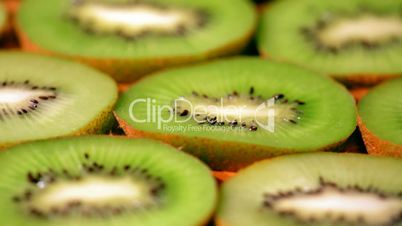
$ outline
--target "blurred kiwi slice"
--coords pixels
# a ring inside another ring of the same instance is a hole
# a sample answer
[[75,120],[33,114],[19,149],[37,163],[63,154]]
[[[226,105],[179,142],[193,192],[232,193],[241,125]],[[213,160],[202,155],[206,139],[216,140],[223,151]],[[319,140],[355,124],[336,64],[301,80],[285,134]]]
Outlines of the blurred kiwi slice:
[[359,122],[359,127],[362,133],[368,152],[377,155],[386,155],[402,157],[402,78],[398,78],[379,85],[372,90],[365,96],[361,100],[358,107],[360,119]]
[[121,126],[129,136],[138,137],[144,136],[163,140],[199,157],[215,169],[234,170],[260,159],[290,153],[330,150],[342,143],[356,128],[356,115],[353,97],[340,85],[325,77],[310,71],[294,66],[281,63],[271,62],[251,57],[238,57],[170,70],[142,79],[121,96],[116,106],[116,115]]
[[279,59],[307,67],[334,77],[347,83],[362,85],[376,83],[387,78],[400,76],[402,72],[402,65],[399,61],[402,57],[402,28],[401,5],[400,0],[379,1],[375,0],[348,0],[332,1],[304,0],[298,1],[284,0],[275,2],[263,14],[258,36],[258,45],[261,54],[269,58]]
[[111,78],[84,65],[34,54],[15,52],[1,52],[0,57],[0,148],[14,144],[27,141],[61,136],[100,133],[109,128],[113,120],[112,110],[117,99],[117,88],[115,83]]
[[256,22],[255,10],[251,2],[246,0],[197,0],[191,1],[181,0],[54,0],[27,0],[22,3],[18,16],[18,28],[20,38],[25,49],[65,56],[84,61],[114,76],[118,81],[125,82],[136,80],[140,76],[163,67],[209,59],[210,58],[239,52],[247,43],[254,31]]
[[347,226],[351,225],[366,226],[402,226],[402,180],[398,180],[402,167],[402,159],[380,157],[358,154],[316,153],[284,156],[259,162],[240,172],[223,184],[220,194],[220,199],[216,219],[218,226],[242,226],[246,225],[261,226],[296,226],[300,225],[321,226]]
[[127,225],[157,226],[161,225],[172,226],[197,226],[207,222],[215,206],[216,192],[215,182],[208,168],[198,160],[171,147],[154,141],[137,139],[131,140],[123,138],[99,137],[94,136],[41,141],[17,146],[0,154],[1,183],[0,188],[0,204],[3,208],[0,214],[3,224],[12,225],[53,226],[57,225],[70,226],[94,226]]

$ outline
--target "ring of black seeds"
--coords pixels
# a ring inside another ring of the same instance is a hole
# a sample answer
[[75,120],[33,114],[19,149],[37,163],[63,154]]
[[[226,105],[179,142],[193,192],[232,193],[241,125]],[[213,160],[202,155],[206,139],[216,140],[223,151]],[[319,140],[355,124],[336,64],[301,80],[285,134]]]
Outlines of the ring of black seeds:
[[[145,180],[150,184],[149,194],[160,204],[158,201],[166,188],[166,185],[161,178],[150,174],[147,169],[138,167],[132,167],[129,163],[121,167],[113,167],[112,169],[108,169],[103,165],[91,160],[89,154],[85,152],[84,157],[86,162],[82,163],[82,176],[75,176],[66,169],[61,170],[61,172],[54,172],[51,168],[43,172],[28,172],[26,175],[26,180],[31,186],[19,195],[11,197],[13,202],[20,205],[25,205],[29,203],[38,191],[39,193],[43,187],[50,186],[54,183],[57,183],[57,179],[60,178],[66,179],[72,181],[81,181],[85,176],[94,175],[106,177],[126,176],[128,175],[134,178]],[[28,207],[28,212],[31,216],[39,218],[60,217],[65,217],[78,212],[84,217],[100,217],[105,218],[132,212],[134,212],[141,208],[145,208],[150,209],[156,206],[134,206],[130,209],[125,206],[91,206],[81,202],[80,200],[75,200],[65,204],[65,208],[59,209],[53,206],[49,212],[44,212],[34,207]]]
[[48,92],[48,95],[44,95],[34,96],[25,103],[18,103],[16,107],[12,105],[14,104],[0,103],[0,121],[4,120],[8,117],[15,116],[15,115],[22,116],[38,109],[43,102],[49,101],[57,98],[58,95],[56,87],[48,86],[40,86],[33,84],[28,80],[26,80],[23,82],[17,82],[12,80],[6,81],[0,81],[0,89],[13,88],[22,90],[21,92],[33,90],[37,91],[41,91]]
[[[177,24],[175,31],[166,32],[153,30],[152,28],[141,33],[136,35],[127,33],[118,26],[111,35],[115,35],[125,40],[129,41],[133,41],[151,36],[161,37],[170,36],[175,36],[182,37],[190,34],[191,30],[196,29],[202,29],[208,24],[211,19],[211,15],[204,9],[190,9],[194,14],[196,18],[196,27],[188,27],[182,24]],[[141,6],[148,6],[153,8],[157,10],[167,10],[171,6],[163,5],[162,3],[150,0],[130,0],[122,2],[114,2],[112,3],[100,0],[97,0],[96,2],[105,6],[110,7],[123,8]],[[91,27],[91,23],[85,23],[81,22],[79,16],[72,14],[67,14],[66,18],[81,27],[84,32],[89,35],[105,35],[105,33],[101,31],[98,31]],[[79,7],[85,4],[89,0],[73,0],[72,3],[72,10],[74,10],[74,7]],[[183,8],[184,11],[188,9]]]

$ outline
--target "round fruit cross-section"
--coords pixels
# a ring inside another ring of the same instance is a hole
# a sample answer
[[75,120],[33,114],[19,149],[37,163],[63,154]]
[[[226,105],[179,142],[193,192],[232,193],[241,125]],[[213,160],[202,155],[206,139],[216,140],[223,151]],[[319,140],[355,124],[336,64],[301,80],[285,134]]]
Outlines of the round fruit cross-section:
[[324,226],[344,226],[348,225],[371,226],[379,225],[384,226],[402,226],[401,216],[402,210],[402,182],[399,178],[402,170],[402,160],[394,158],[378,157],[359,154],[311,153],[285,156],[259,162],[240,172],[223,184],[220,194],[220,201],[216,219],[218,226],[242,226],[246,225],[261,226],[300,226],[305,225]]
[[276,2],[264,12],[258,38],[258,44],[261,54],[270,58],[278,59],[304,66],[334,77],[345,82],[356,83],[374,83],[392,77],[400,76],[402,72],[402,65],[399,61],[402,57],[402,21],[400,5],[400,0],[379,1],[375,0],[350,0],[328,1],[304,0],[298,1],[286,0]]
[[121,0],[82,0],[78,1],[64,0],[27,0],[22,3],[18,17],[18,31],[22,44],[25,49],[57,54],[78,59],[95,66],[107,72],[120,81],[131,81],[148,72],[164,67],[207,59],[211,57],[225,55],[240,51],[247,43],[255,29],[256,17],[252,3],[242,0],[155,0],[151,1]]
[[71,62],[30,54],[14,52],[0,53],[0,147],[32,140],[71,135],[98,133],[108,128],[112,120],[111,112],[117,99],[117,87],[114,81],[107,76],[86,66]]
[[0,206],[3,206],[0,216],[4,225],[20,226],[24,225],[39,226],[107,226],[111,225],[174,226],[197,226],[202,225],[208,221],[215,206],[216,196],[215,182],[208,168],[198,160],[165,144],[148,140],[132,140],[123,138],[101,137],[95,136],[42,141],[20,145],[0,154],[1,183],[0,188]]
[[370,91],[359,103],[359,113],[360,119],[359,126],[369,153],[379,155],[386,155],[402,157],[402,79],[399,78],[382,84]]
[[256,58],[235,58],[216,61],[204,64],[171,70],[153,75],[138,82],[122,95],[116,107],[116,115],[122,127],[129,136],[143,136],[161,139],[195,155],[207,162],[214,168],[227,169],[235,169],[251,163],[256,160],[289,153],[330,150],[349,137],[356,127],[356,115],[353,97],[341,85],[323,76],[295,66],[280,63],[270,62]]

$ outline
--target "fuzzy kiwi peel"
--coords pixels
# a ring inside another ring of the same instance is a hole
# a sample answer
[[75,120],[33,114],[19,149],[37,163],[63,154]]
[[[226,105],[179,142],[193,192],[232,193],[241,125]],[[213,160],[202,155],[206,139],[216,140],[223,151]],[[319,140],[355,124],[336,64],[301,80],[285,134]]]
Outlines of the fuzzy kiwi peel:
[[[399,0],[383,2],[359,0],[330,2],[325,1],[305,0],[296,3],[290,0],[274,2],[270,8],[263,13],[263,18],[258,37],[258,43],[260,52],[263,57],[277,59],[303,66],[333,77],[347,84],[358,85],[373,85],[385,80],[401,76],[402,72],[401,64],[396,63],[401,56],[402,41],[402,19],[399,13]],[[286,21],[278,20],[282,14],[293,15]]]
[[402,185],[401,180],[395,180],[402,169],[402,159],[380,157],[358,154],[320,153],[311,153],[283,156],[259,162],[243,170],[222,184],[219,205],[216,217],[217,226],[241,226],[245,225],[262,226],[270,225],[281,226],[311,225],[316,226],[326,225],[339,226],[349,225],[370,226],[402,226]]
[[402,78],[391,80],[379,85],[368,92],[361,100],[358,105],[359,115],[358,123],[366,146],[369,153],[375,155],[385,155],[397,157],[402,157],[402,141],[400,136],[402,132],[401,127],[402,124],[400,116],[402,111],[401,105],[402,93],[401,94],[402,86]]
[[81,135],[107,132],[115,122],[112,112],[117,96],[117,86],[113,80],[107,76],[86,66],[73,62],[46,57],[34,54],[15,52],[2,52],[0,56],[0,129],[0,149],[27,141],[74,135]]
[[[148,137],[158,139],[171,144],[200,158],[216,170],[236,170],[261,159],[292,153],[337,150],[356,128],[356,113],[353,99],[342,86],[329,79],[300,68],[285,64],[270,62],[255,58],[233,58],[162,72],[141,80],[122,95],[116,107],[115,115],[122,129],[131,137]],[[196,113],[196,109],[208,107],[206,112]],[[331,103],[326,103],[324,95],[330,95]],[[147,110],[153,108],[161,110],[159,114]],[[339,126],[333,126],[331,115]],[[311,132],[322,126],[322,132]],[[309,143],[310,135],[317,133]],[[342,114],[333,113],[341,109]],[[272,109],[273,118],[268,117]],[[273,126],[274,131],[270,130],[269,124]],[[155,120],[147,120],[156,116]],[[174,120],[162,121],[169,118]],[[146,120],[141,122],[135,119]],[[311,90],[306,94],[306,89]]]
[[216,202],[216,185],[211,173],[207,167],[198,160],[167,145],[156,141],[141,139],[129,139],[121,137],[91,136],[87,137],[66,138],[32,142],[14,147],[0,154],[1,167],[0,204],[9,207],[0,213],[1,221],[8,225],[21,225],[44,226],[63,225],[68,226],[77,225],[81,226],[85,225],[104,226],[112,224],[120,225],[129,224],[155,226],[160,225],[173,226],[197,226],[205,224],[211,216]]
[[[153,1],[124,1],[106,2],[87,0],[71,4],[63,0],[52,1],[42,0],[44,5],[50,5],[44,8],[37,8],[38,1],[24,1],[21,7],[17,22],[17,33],[24,49],[32,51],[75,59],[96,67],[112,76],[120,82],[131,82],[150,72],[163,68],[212,58],[237,53],[245,47],[255,30],[256,16],[251,3],[241,0],[230,1],[229,5],[221,1],[197,1],[191,2],[180,0],[169,2],[163,0]],[[34,16],[39,14],[44,15],[62,14],[47,26],[45,33],[51,35],[46,38],[55,41],[43,42],[43,34],[38,37],[36,29],[31,29],[33,23],[42,23],[45,18]],[[138,18],[142,15],[156,23],[145,26]],[[79,39],[73,47],[63,44],[67,36],[71,40]],[[237,11],[241,9],[243,14],[242,20],[237,23],[232,22],[239,19]],[[60,27],[68,31],[61,37],[56,30]],[[174,23],[173,25],[159,26],[164,16],[163,24]],[[101,48],[105,46],[110,46],[113,42],[113,48]],[[138,24],[130,25],[128,21],[133,21]],[[108,17],[112,15],[116,16],[113,20]],[[206,40],[204,36],[213,37]],[[125,17],[135,17],[129,20]],[[181,19],[183,23],[175,21]]]

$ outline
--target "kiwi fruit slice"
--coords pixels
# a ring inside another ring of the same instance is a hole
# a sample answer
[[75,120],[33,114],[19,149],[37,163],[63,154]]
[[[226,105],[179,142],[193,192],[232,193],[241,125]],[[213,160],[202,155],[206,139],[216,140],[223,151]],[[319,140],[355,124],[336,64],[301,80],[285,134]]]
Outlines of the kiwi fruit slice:
[[46,57],[34,54],[15,52],[1,52],[0,57],[0,149],[10,145],[27,141],[62,136],[101,133],[110,128],[114,120],[111,112],[117,99],[117,87],[114,81],[108,76],[84,65],[73,62]]
[[360,120],[359,121],[359,127],[363,136],[368,152],[377,155],[386,155],[402,157],[402,86],[402,78],[398,78],[379,85],[370,91],[367,95],[363,97],[358,106]]
[[330,150],[342,143],[356,129],[356,112],[353,98],[343,87],[332,80],[305,69],[283,63],[269,62],[258,58],[248,57],[235,57],[161,72],[143,79],[138,82],[122,95],[117,104],[115,113],[120,124],[128,136],[137,137],[149,137],[162,140],[191,153],[199,157],[216,170],[235,170],[260,159],[290,153],[326,150]]
[[261,226],[295,226],[299,225],[320,226],[402,226],[402,180],[398,179],[402,170],[402,159],[380,157],[358,154],[320,153],[301,154],[285,156],[259,162],[242,171],[224,183],[220,193],[220,199],[216,219],[218,226],[242,226],[246,225]]
[[18,33],[24,49],[73,58],[90,64],[110,74],[120,82],[129,82],[135,80],[140,76],[164,67],[204,60],[214,57],[236,53],[243,49],[254,32],[256,24],[256,12],[251,2],[244,0],[196,0],[192,1],[184,0],[73,0],[24,0],[20,7],[17,20]]
[[401,4],[400,0],[379,1],[375,0],[351,0],[329,1],[305,0],[298,1],[288,0],[274,2],[263,14],[258,36],[258,47],[262,56],[282,60],[313,69],[350,84],[366,85],[373,84],[385,79],[400,76],[402,72],[402,65],[399,61],[402,57],[402,27]]
[[3,208],[0,214],[3,224],[17,226],[27,225],[38,226],[107,226],[111,225],[174,226],[198,226],[208,221],[214,209],[216,201],[216,189],[215,182],[208,168],[198,160],[167,145],[154,141],[137,139],[133,140],[125,138],[94,136],[41,141],[20,145],[0,154],[0,182],[0,204]]

